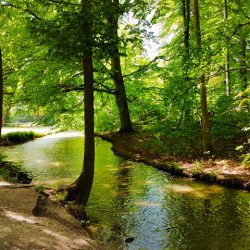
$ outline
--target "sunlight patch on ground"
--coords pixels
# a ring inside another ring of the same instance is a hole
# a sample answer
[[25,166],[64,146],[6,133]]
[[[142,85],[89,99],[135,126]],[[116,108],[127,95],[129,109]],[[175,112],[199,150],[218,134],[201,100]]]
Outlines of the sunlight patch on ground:
[[31,219],[28,218],[16,213],[9,211],[5,211],[5,215],[9,218],[20,222],[25,222],[31,224],[35,224],[36,222],[35,220]]
[[77,137],[81,137],[84,135],[81,132],[77,131],[65,131],[63,132],[57,133],[50,135],[49,135],[45,138],[66,138]]
[[0,181],[0,187],[3,186],[12,186],[13,184],[3,181]]
[[63,235],[61,235],[48,229],[43,229],[43,232],[55,238],[60,241],[60,245],[65,246],[70,246],[70,249],[74,249],[77,248],[78,250],[78,247],[89,246],[89,243],[86,241],[80,238],[79,239],[75,239],[73,240]]

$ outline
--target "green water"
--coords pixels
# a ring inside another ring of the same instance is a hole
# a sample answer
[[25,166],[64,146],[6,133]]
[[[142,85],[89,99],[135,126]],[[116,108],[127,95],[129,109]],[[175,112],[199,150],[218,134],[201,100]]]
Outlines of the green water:
[[[238,190],[228,189],[215,185],[208,185],[197,182],[191,179],[175,177],[146,165],[124,160],[114,155],[110,144],[101,140],[96,141],[96,161],[95,180],[87,210],[91,222],[89,228],[96,237],[102,240],[108,245],[108,249],[193,249],[201,250],[205,249],[246,250],[250,249],[250,193]],[[8,156],[8,160],[23,161],[25,166],[35,174],[34,183],[58,185],[71,182],[79,175],[82,165],[83,139],[79,133],[58,133],[60,134],[45,137],[25,144],[3,149]],[[135,238],[131,243],[124,243],[128,237]]]

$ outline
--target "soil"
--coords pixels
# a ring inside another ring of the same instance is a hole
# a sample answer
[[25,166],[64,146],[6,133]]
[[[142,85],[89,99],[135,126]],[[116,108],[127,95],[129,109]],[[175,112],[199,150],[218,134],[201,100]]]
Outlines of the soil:
[[214,158],[205,156],[193,158],[175,156],[161,150],[160,149],[161,146],[152,135],[143,133],[136,132],[130,134],[110,133],[100,134],[96,135],[108,141],[112,142],[113,146],[112,149],[117,155],[136,161],[145,163],[166,171],[176,175],[186,176],[211,183],[215,183],[230,187],[244,189],[250,191],[250,168],[246,168],[238,161],[231,158],[220,156],[214,157]]
[[47,194],[40,195],[34,190],[32,185],[11,184],[0,180],[0,219],[1,223],[0,240],[0,249],[8,250],[12,249],[29,250],[47,249],[49,250],[88,249],[103,249],[103,247],[97,242],[91,239],[86,231],[82,228],[77,220],[72,216],[68,212],[65,208],[55,201],[51,200]]

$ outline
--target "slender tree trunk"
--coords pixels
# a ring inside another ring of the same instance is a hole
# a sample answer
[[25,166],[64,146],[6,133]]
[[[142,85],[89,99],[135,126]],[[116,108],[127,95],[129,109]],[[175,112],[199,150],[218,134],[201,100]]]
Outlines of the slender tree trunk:
[[247,73],[247,69],[246,54],[247,42],[243,35],[241,33],[240,42],[241,47],[240,66],[240,71],[241,87],[243,91],[247,89],[248,85]]
[[[190,50],[190,0],[182,0],[182,7],[183,23],[184,29],[183,33],[184,37],[184,47],[185,49],[183,57],[183,69],[182,69],[185,74],[184,81],[186,82],[190,82],[190,79],[188,74],[189,70],[189,66]],[[182,112],[181,118],[177,127],[181,125],[182,118],[184,117],[185,122],[186,121],[190,121],[191,115],[191,103],[189,99],[185,97],[184,104]]]
[[184,29],[184,45],[186,50],[186,54],[188,57],[189,53],[189,47],[190,41],[189,43],[190,35],[190,0],[182,0],[183,13]]
[[2,57],[2,51],[0,47],[0,142],[1,140],[2,132],[3,116],[3,72]]
[[118,107],[121,127],[120,128],[120,132],[124,133],[128,133],[133,131],[130,116],[127,99],[125,86],[124,83],[121,66],[119,47],[118,45],[119,43],[118,27],[119,9],[120,9],[119,0],[115,0],[113,1],[114,9],[113,7],[114,12],[110,12],[109,10],[108,19],[109,23],[111,26],[112,45],[111,52],[111,64],[112,76],[116,89],[116,95],[115,95],[117,107]]
[[89,198],[93,182],[94,174],[95,145],[94,144],[94,106],[93,75],[93,67],[92,48],[93,44],[92,37],[92,0],[81,0],[82,8],[82,17],[84,20],[82,29],[84,33],[83,48],[83,57],[84,91],[84,108],[85,130],[84,153],[84,159],[82,172],[76,181],[73,186],[68,189],[68,200],[75,200],[77,204],[86,205]]
[[[226,93],[227,96],[230,96],[231,92],[230,83],[230,58],[229,47],[227,43],[226,52],[226,56],[225,73],[226,73],[225,77]],[[224,0],[224,18],[225,22],[227,21],[228,17],[228,6],[227,4],[228,0]]]
[[[207,104],[206,86],[204,73],[201,73],[200,82],[200,93],[201,99],[202,119],[202,131],[203,147],[205,152],[208,151],[212,151],[213,149],[212,142],[210,134],[209,121],[209,116]],[[199,7],[198,0],[193,0],[194,21],[196,34],[196,45],[198,50],[200,51],[202,50],[201,43],[201,39],[200,20]]]

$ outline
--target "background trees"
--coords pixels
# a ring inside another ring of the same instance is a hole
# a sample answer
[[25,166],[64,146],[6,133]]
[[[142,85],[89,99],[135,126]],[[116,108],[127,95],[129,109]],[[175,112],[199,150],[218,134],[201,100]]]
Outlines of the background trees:
[[[1,48],[4,55],[3,61],[4,77],[4,106],[2,118],[14,121],[21,116],[23,121],[27,115],[29,120],[51,125],[58,125],[83,129],[84,125],[82,117],[83,111],[92,100],[92,92],[83,94],[90,86],[90,81],[93,86],[95,101],[95,131],[110,131],[118,129],[122,132],[131,132],[133,128],[149,131],[161,140],[163,146],[171,140],[185,142],[180,151],[191,152],[195,146],[195,152],[211,151],[213,138],[215,153],[229,145],[241,145],[247,150],[247,144],[249,121],[249,43],[250,25],[249,0],[243,1],[236,0],[200,1],[198,9],[197,0],[127,1],[109,0],[101,1],[95,0],[92,4],[92,29],[90,39],[85,41],[91,51],[84,50],[82,46],[89,25],[82,26],[82,7],[90,3],[79,4],[77,0],[57,1],[8,1],[2,3],[5,19],[1,17]],[[89,53],[89,69],[93,67],[93,77],[89,75],[83,82],[82,77],[88,70],[83,68],[82,61],[84,56]],[[149,45],[159,47],[157,51],[149,53]],[[93,132],[93,120],[87,127]],[[91,138],[91,149],[93,153],[93,142]]]

